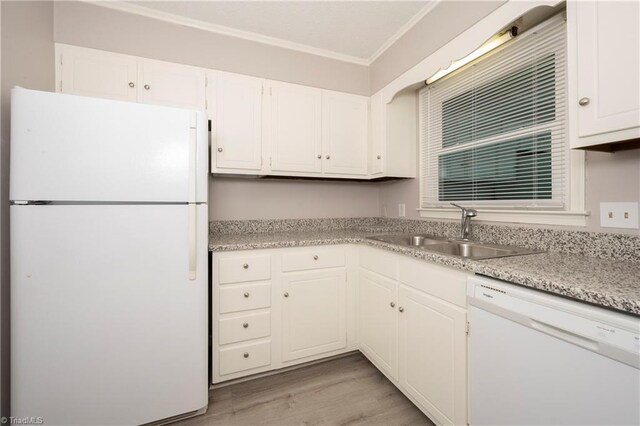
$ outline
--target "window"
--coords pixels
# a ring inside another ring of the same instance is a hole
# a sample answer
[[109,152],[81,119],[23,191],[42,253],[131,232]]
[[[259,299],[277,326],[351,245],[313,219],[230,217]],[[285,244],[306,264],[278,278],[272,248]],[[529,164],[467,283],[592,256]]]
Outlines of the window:
[[[435,212],[449,206],[452,201],[489,210],[549,211],[565,212],[570,209],[570,156],[566,131],[566,25],[561,16],[556,16],[455,72],[431,84],[420,92],[421,164],[421,206],[423,210]],[[440,215],[422,215],[428,217],[445,217]]]

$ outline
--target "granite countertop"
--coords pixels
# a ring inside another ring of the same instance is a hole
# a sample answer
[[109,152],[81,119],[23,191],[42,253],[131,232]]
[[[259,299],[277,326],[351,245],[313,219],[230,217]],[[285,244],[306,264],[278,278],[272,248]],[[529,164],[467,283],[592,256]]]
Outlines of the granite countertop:
[[366,239],[367,236],[390,232],[378,229],[342,229],[332,230],[296,232],[275,232],[248,234],[210,234],[209,251],[226,251],[338,244],[362,244],[382,248],[394,252],[480,274],[552,293],[573,299],[640,316],[640,263],[608,259],[603,259],[573,254],[545,253],[481,260],[471,260],[430,252],[420,248],[404,247],[389,243]]

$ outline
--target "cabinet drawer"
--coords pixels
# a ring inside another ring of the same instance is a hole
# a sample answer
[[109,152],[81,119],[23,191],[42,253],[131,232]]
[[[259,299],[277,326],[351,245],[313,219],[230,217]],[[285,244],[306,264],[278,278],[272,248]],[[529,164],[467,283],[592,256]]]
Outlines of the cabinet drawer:
[[227,257],[220,259],[218,263],[219,284],[264,280],[270,279],[271,274],[271,257],[268,255],[259,255],[255,256],[249,256]]
[[454,304],[462,307],[466,307],[466,284],[469,274],[449,267],[438,265],[416,259],[402,258],[400,265],[399,277],[401,282],[417,289]]
[[286,272],[319,269],[345,266],[345,252],[344,248],[314,248],[312,249],[302,249],[294,253],[284,254],[282,257],[282,271]]
[[219,375],[225,375],[269,365],[271,362],[271,341],[255,343],[232,348],[222,349],[219,352],[218,363],[219,361]]
[[219,313],[225,313],[242,311],[270,307],[271,287],[270,283],[257,283],[255,284],[248,284],[224,287],[220,288],[219,293]]
[[218,340],[220,345],[245,341],[270,336],[270,312],[253,314],[247,314],[230,318],[219,319]]

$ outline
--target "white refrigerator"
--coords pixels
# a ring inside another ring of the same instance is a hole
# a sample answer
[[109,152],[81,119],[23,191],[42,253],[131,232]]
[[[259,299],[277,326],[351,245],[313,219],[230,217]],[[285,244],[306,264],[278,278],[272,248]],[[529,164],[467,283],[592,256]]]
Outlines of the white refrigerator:
[[14,88],[11,101],[10,215],[11,279],[11,415],[15,417],[38,417],[47,425],[120,425],[141,424],[206,411],[208,372],[208,253],[207,167],[208,137],[206,115],[202,112]]

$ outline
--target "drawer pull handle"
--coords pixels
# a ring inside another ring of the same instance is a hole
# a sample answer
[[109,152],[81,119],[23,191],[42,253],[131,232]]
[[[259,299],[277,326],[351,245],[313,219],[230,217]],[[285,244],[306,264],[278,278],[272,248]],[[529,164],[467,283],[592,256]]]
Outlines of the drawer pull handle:
[[245,292],[244,295],[245,298],[249,298],[250,294],[249,292]]
[[249,357],[249,353],[247,352],[246,352],[243,354],[244,358],[248,358]]
[[243,322],[243,328],[245,328],[245,329],[249,327],[249,324],[245,322],[244,324]]
[[314,255],[313,259],[316,260],[320,259],[319,258],[318,255]]
[[393,309],[396,305],[395,302],[391,302],[390,305]]
[[288,298],[289,297],[289,293],[287,292],[285,292],[284,295],[285,298]]
[[403,307],[399,307],[399,312],[402,312],[400,313],[404,312],[404,308]]
[[580,106],[585,106],[589,104],[590,100],[589,98],[585,97],[581,98],[578,102]]
[[243,263],[243,268],[246,269],[250,268],[249,267],[249,264],[245,263],[244,265]]
[[135,87],[135,83],[133,82],[129,82],[129,87],[133,88]]

